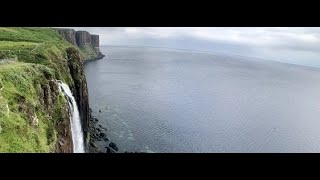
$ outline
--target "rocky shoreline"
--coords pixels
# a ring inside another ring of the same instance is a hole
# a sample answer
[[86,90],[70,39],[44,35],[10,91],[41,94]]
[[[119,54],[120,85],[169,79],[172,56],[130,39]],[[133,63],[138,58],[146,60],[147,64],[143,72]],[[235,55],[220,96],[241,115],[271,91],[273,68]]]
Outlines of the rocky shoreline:
[[[92,153],[114,153],[118,152],[119,149],[115,143],[110,141],[110,140],[106,135],[107,128],[102,126],[103,125],[98,124],[99,120],[92,115],[92,111],[93,110],[89,109],[90,113],[89,127],[88,126],[90,135],[88,142],[87,140],[87,152]],[[108,144],[105,148],[104,150],[99,149],[96,144],[101,141],[105,141],[106,144]]]
[[[116,143],[112,142],[107,136],[106,134],[107,128],[102,126],[103,125],[98,124],[99,120],[100,119],[98,119],[92,115],[92,111],[89,107],[89,112],[90,116],[89,121],[89,125],[88,130],[89,128],[90,137],[87,143],[86,152],[91,153],[119,153],[119,149]],[[107,145],[104,148],[102,151],[99,147],[98,149],[97,143],[102,142],[100,141],[104,141]],[[134,151],[136,152],[126,151],[122,153],[147,153],[149,152],[138,151],[140,152]],[[101,110],[98,111],[101,112]]]

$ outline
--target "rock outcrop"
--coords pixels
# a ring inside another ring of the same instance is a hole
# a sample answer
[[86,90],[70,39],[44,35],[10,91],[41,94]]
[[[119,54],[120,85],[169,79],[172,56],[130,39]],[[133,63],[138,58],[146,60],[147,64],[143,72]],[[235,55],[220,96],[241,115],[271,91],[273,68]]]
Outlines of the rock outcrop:
[[89,44],[93,45],[91,43],[91,36],[89,32],[85,31],[76,31],[76,41],[78,46],[80,47],[85,45]]
[[57,32],[67,41],[75,46],[79,48],[84,52],[85,52],[85,60],[95,60],[103,58],[104,56],[101,52],[99,47],[100,45],[99,35],[91,35],[89,32],[85,31],[76,31],[72,29],[68,29],[64,28],[65,29],[60,28],[56,28]]
[[76,40],[76,31],[72,29],[57,29],[59,28],[56,29],[61,36],[67,41],[72,44],[76,46],[77,45]]
[[99,47],[100,42],[99,41],[99,35],[91,35],[91,43],[93,46],[94,47]]

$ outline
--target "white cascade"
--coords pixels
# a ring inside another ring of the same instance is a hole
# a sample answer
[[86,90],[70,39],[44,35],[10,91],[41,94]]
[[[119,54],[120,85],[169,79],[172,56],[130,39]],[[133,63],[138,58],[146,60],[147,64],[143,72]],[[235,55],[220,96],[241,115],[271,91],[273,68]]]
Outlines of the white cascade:
[[58,82],[60,91],[63,93],[68,101],[69,106],[71,113],[70,120],[72,136],[73,146],[73,152],[76,153],[83,153],[85,152],[84,143],[83,133],[81,123],[78,107],[74,97],[68,85],[64,83],[61,81],[56,81]]

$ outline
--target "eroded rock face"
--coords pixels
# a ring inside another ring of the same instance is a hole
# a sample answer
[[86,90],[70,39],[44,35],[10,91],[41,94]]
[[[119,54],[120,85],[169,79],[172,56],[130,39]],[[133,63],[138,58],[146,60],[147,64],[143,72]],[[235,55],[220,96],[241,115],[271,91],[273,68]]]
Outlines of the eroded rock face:
[[[60,93],[57,82],[48,76],[45,81],[41,84],[39,92],[39,98],[42,107],[43,107],[50,117],[53,117],[57,120],[52,122],[56,130],[58,142],[55,145],[53,152],[58,153],[72,153],[73,151],[72,137],[70,121],[70,112],[67,101],[61,104],[59,102],[59,95]],[[38,119],[36,113],[32,113],[30,118],[31,122],[30,122],[32,126],[38,126]],[[48,140],[50,143],[53,141],[54,133],[51,129],[48,133]],[[22,103],[24,102],[22,97],[20,98]],[[30,104],[28,107],[32,107]]]
[[88,92],[87,83],[84,72],[84,69],[80,54],[78,50],[72,47],[71,47],[66,50],[68,59],[68,64],[70,72],[71,75],[74,82],[74,86],[71,86],[71,90],[72,90],[79,109],[82,126],[85,135],[87,133],[88,129],[90,113],[89,112],[89,105]]
[[[70,74],[72,78],[73,84],[69,85],[77,103],[79,110],[84,136],[86,136],[90,130],[89,125],[90,118],[89,105],[88,91],[87,84],[84,71],[84,64],[83,66],[84,61],[78,49],[74,47],[69,47],[71,48],[66,49],[68,66],[69,68]],[[84,60],[89,60],[100,59],[105,56],[100,52],[99,45],[99,35],[92,35],[88,32],[84,31],[76,31],[72,29],[58,29],[58,32],[63,38],[77,47],[84,53],[89,53],[93,54],[93,55]],[[68,132],[67,131],[63,132],[59,133],[65,136],[60,138],[67,140],[65,142],[58,142],[59,150],[65,152],[68,151],[60,147],[66,147],[68,142],[69,136]],[[64,126],[67,124],[60,124]],[[84,137],[85,140],[88,137]]]
[[99,35],[91,35],[91,42],[94,48],[95,47],[99,47]]
[[79,47],[83,46],[87,44],[91,44],[91,39],[92,41],[90,33],[86,31],[76,31],[76,38],[77,46],[79,46]]
[[[58,86],[58,84],[52,78],[52,77],[46,75],[45,71],[44,73],[47,79],[46,83],[41,85],[41,87],[42,91],[40,91],[39,98],[40,98],[42,103],[42,107],[44,107],[50,116],[54,116],[58,119],[54,122],[55,129],[57,130],[57,138],[59,141],[55,146],[54,152],[57,153],[72,153],[73,151],[72,137],[70,121],[70,111],[68,107],[68,103],[66,102],[57,106],[60,92]],[[50,142],[52,139],[53,134],[52,132],[48,134]],[[38,123],[36,115],[35,115],[33,120],[32,122]]]
[[59,28],[56,29],[59,34],[67,41],[76,46],[77,45],[76,42],[76,31],[72,29],[57,29]]
[[56,126],[58,138],[57,136],[58,141],[59,139],[58,143],[56,143],[55,151],[53,152],[58,153],[72,153],[73,151],[73,147],[72,136],[70,120],[70,111],[67,103],[65,103],[63,108],[61,110],[60,108],[61,116],[59,120],[58,119]]

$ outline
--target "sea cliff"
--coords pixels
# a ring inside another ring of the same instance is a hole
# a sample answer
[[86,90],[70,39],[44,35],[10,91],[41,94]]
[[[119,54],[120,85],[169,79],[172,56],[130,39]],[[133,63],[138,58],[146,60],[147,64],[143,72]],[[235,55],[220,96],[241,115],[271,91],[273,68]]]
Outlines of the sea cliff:
[[89,135],[89,122],[90,118],[88,90],[83,63],[89,60],[99,59],[103,57],[99,47],[99,36],[83,31],[76,31],[72,29],[44,28],[0,28],[0,152],[73,152],[70,124],[70,109],[68,108],[67,101],[59,91],[56,80],[60,80],[68,84],[77,102],[79,108],[81,121],[84,132],[84,139],[87,139]]
[[67,41],[80,49],[85,61],[100,59],[104,57],[100,50],[99,45],[100,44],[99,35],[90,34],[89,32],[85,31],[76,31],[72,29],[63,29],[59,28],[55,30]]

